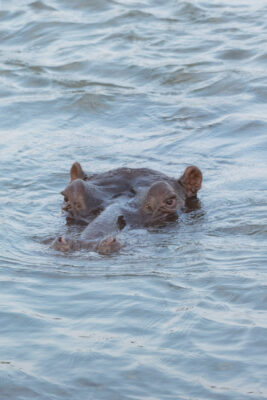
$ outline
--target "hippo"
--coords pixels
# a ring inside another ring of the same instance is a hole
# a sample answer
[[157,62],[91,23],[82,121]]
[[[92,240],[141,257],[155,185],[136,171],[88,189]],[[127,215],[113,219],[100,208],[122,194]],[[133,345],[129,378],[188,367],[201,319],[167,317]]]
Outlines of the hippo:
[[198,190],[200,190],[202,181],[202,173],[197,167],[193,166],[187,167],[182,176],[178,179],[169,177],[161,172],[146,168],[119,168],[104,173],[96,174],[89,176],[83,170],[80,164],[77,162],[72,165],[70,172],[70,182],[65,189],[61,192],[64,197],[62,209],[65,213],[67,220],[87,224],[100,214],[107,206],[117,201],[116,199],[122,197],[130,199],[141,193],[146,192],[155,182],[165,182],[169,184],[175,192],[177,197],[180,208],[196,198]]
[[[64,210],[71,212],[72,216],[85,219],[91,215],[91,221],[76,241],[68,237],[61,236],[52,243],[54,248],[62,251],[75,250],[83,248],[96,251],[100,254],[111,254],[119,251],[122,246],[116,238],[117,233],[125,227],[139,227],[160,226],[178,218],[178,211],[185,206],[187,201],[196,199],[197,192],[201,188],[202,174],[200,170],[194,166],[187,167],[183,175],[178,180],[167,176],[157,171],[142,168],[138,169],[121,168],[89,177],[83,173],[81,167],[76,164],[75,169],[79,172],[78,176],[71,171],[71,181],[63,193],[66,197]],[[92,213],[98,210],[98,215],[92,218]],[[80,205],[77,209],[77,201]]]

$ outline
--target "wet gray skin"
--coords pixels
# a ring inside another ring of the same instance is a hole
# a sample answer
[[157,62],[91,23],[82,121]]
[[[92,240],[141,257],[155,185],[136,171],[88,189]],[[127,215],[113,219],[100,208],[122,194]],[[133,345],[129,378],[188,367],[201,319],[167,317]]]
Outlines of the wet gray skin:
[[135,195],[135,192],[131,185],[131,182],[118,170],[111,171],[107,173],[95,175],[88,177],[81,168],[80,164],[76,162],[72,166],[70,172],[71,181],[65,189],[61,193],[64,197],[62,209],[65,213],[68,222],[80,222],[89,223],[93,219],[109,205],[115,202],[117,198],[125,196],[129,199]]
[[[171,181],[158,181],[154,183],[147,189],[142,189],[132,201],[127,195],[116,197],[113,203],[106,206],[102,213],[93,220],[75,241],[68,237],[59,237],[53,243],[53,247],[60,251],[76,250],[82,248],[93,250],[103,254],[110,254],[120,250],[121,245],[116,238],[116,234],[127,225],[130,227],[146,227],[158,225],[158,226],[177,219],[177,212],[185,205],[186,197],[185,191],[180,189],[181,184]],[[98,205],[95,199],[92,200],[85,188],[92,188],[90,183],[88,187],[79,179],[71,183],[75,188],[79,188],[77,195],[79,199],[80,207],[86,210],[86,204]],[[87,194],[89,198],[82,198],[80,193]],[[190,189],[192,193],[192,187]]]
[[64,202],[62,208],[66,215],[68,221],[72,221],[88,223],[103,210],[107,204],[106,197],[102,190],[94,185],[86,182],[80,179],[77,179],[68,185],[61,194],[64,196]]
[[166,221],[175,220],[177,217],[177,210],[182,208],[184,204],[184,200],[178,195],[174,189],[169,183],[164,181],[159,181],[161,182],[156,182],[150,187],[145,196],[141,204],[141,209],[142,223],[146,226],[158,225]]
[[77,240],[73,240],[70,236],[61,236],[55,239],[52,245],[56,250],[65,251],[74,250],[78,250],[82,248],[97,252],[101,254],[110,254],[116,252],[121,248],[121,244],[117,240],[115,236],[125,225],[125,223],[120,221],[121,213],[123,209],[122,199],[119,201],[106,207],[105,210],[86,227]]
[[64,197],[64,202],[62,208],[66,215],[68,221],[83,222],[88,223],[93,219],[109,205],[117,202],[117,198],[123,198],[125,202],[135,196],[141,198],[143,194],[156,182],[166,182],[169,186],[169,190],[173,190],[177,197],[177,208],[183,207],[189,199],[196,199],[197,191],[201,188],[202,176],[201,171],[196,167],[193,166],[187,167],[183,175],[178,179],[172,178],[160,172],[145,168],[135,169],[125,168],[121,168],[99,174],[89,176],[85,174],[80,164],[76,162],[71,168],[70,173],[71,182],[62,193]]

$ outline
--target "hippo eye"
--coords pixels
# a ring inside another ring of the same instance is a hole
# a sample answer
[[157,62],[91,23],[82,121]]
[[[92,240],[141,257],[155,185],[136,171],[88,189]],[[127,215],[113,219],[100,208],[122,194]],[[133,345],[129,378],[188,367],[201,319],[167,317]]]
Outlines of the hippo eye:
[[176,199],[175,198],[171,198],[167,200],[166,199],[166,204],[169,206],[173,206],[175,203]]

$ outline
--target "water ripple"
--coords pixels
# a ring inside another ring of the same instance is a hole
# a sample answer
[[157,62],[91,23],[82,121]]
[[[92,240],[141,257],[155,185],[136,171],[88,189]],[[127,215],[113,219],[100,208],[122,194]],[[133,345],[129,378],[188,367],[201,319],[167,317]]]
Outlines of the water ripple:
[[[266,2],[261,0],[207,1],[155,1],[79,0],[75,2],[68,0],[12,0],[1,3],[0,18],[1,115],[0,130],[1,162],[0,192],[1,226],[0,284],[2,297],[0,339],[1,348],[0,377],[5,384],[0,387],[0,399],[78,400],[90,398],[101,399],[188,399],[257,400],[266,398],[266,239],[267,235],[266,204]],[[204,175],[200,209],[182,214],[177,223],[161,229],[123,230],[118,237],[125,245],[119,254],[108,257],[85,251],[62,254],[49,247],[53,238],[63,232],[77,237],[82,227],[68,226],[60,212],[61,204],[60,192],[68,182],[70,165],[78,160],[90,174],[121,166],[154,168],[178,178],[189,164],[197,164]]]

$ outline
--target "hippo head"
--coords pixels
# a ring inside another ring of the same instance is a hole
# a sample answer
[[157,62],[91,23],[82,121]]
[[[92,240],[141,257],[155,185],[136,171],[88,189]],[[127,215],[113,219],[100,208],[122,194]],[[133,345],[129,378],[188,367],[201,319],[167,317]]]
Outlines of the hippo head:
[[146,226],[157,225],[168,221],[177,219],[177,209],[182,206],[181,201],[177,195],[174,189],[168,182],[162,181],[158,181],[153,184],[148,190],[142,204],[141,211],[145,227]]

